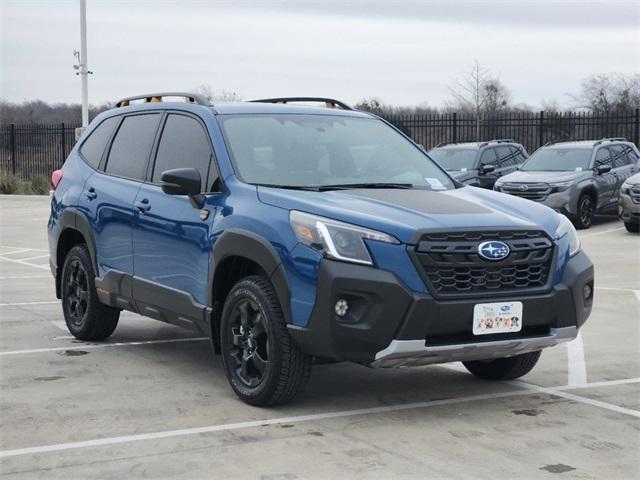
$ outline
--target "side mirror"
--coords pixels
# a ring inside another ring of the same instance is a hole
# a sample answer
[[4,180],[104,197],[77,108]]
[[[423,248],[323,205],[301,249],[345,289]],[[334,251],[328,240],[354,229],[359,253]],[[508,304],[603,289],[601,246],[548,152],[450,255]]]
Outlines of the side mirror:
[[600,165],[596,167],[596,171],[598,175],[601,175],[609,172],[612,170],[612,166],[610,165]]
[[491,173],[495,171],[495,166],[493,165],[481,165],[479,171],[479,173],[484,175],[485,174]]
[[161,175],[161,188],[164,193],[171,195],[188,195],[192,205],[196,208],[202,208],[204,201],[204,197],[201,193],[201,185],[202,179],[199,171],[194,168],[181,168],[164,171]]

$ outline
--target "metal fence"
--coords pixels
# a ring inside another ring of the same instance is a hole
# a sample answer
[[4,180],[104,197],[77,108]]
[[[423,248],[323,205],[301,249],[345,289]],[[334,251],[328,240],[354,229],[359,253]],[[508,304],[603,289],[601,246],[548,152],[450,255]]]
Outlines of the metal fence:
[[[439,143],[452,142],[486,140],[497,138],[511,138],[520,143],[530,152],[549,141],[559,139],[598,139],[606,137],[626,137],[640,147],[640,108],[630,113],[610,115],[597,115],[586,113],[564,113],[528,112],[506,115],[484,120],[480,123],[478,139],[476,120],[471,116],[457,114],[399,115],[384,117],[429,150]],[[75,124],[58,124],[54,125],[0,125],[0,173],[14,175],[26,180],[39,176],[49,176],[53,170],[60,168],[75,143]]]

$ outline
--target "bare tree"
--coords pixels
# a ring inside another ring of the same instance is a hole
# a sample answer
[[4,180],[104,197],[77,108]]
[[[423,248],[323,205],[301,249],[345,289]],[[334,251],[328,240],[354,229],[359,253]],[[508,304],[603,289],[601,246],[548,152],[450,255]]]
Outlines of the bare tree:
[[456,86],[449,89],[454,101],[455,109],[473,115],[476,121],[476,139],[480,140],[480,128],[483,121],[488,118],[508,109],[511,101],[510,93],[506,87],[497,77],[493,77],[487,69],[481,67],[477,60],[472,68],[461,78],[456,81]]
[[205,97],[208,101],[212,103],[221,102],[237,102],[242,100],[240,96],[235,92],[224,90],[218,92],[214,92],[210,85],[202,84],[194,89],[195,92]]
[[573,99],[577,108],[585,108],[594,113],[603,114],[607,114],[619,112],[629,112],[640,107],[640,74],[629,75],[617,74],[600,74],[590,76],[583,80],[580,93],[577,95],[570,95]]

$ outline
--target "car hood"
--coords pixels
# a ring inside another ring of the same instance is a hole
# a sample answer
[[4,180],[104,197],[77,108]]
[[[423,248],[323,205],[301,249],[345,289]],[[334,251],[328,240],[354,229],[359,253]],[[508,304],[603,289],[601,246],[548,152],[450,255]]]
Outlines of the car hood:
[[640,184],[640,173],[638,173],[626,179],[625,182],[626,183],[630,185],[635,185]]
[[572,181],[592,175],[592,171],[589,170],[585,171],[519,171],[513,172],[500,178],[499,183],[511,182],[534,183],[540,182],[543,183],[554,183]]
[[404,243],[416,243],[421,230],[435,229],[512,228],[542,228],[552,237],[559,223],[559,217],[554,211],[540,204],[505,194],[473,187],[466,187],[445,191],[433,191],[417,189],[359,189],[321,192],[292,190],[263,187],[258,187],[258,196],[262,202],[288,210],[298,210],[381,231],[393,235]]

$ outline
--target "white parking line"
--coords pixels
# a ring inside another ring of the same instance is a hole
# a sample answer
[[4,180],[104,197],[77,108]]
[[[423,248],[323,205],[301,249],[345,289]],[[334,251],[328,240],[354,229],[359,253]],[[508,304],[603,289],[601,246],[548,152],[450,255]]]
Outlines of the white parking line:
[[0,280],[12,280],[25,279],[46,278],[52,278],[52,275],[42,274],[44,275],[24,275],[6,276],[0,277]]
[[48,301],[30,302],[26,302],[4,303],[0,303],[0,307],[15,306],[23,306],[36,305],[55,304],[60,303],[60,299],[55,301]]
[[581,332],[579,332],[576,338],[566,344],[568,360],[568,386],[578,386],[587,384],[587,374],[584,347]]
[[[18,260],[24,261],[28,261],[46,257],[47,259],[49,256],[49,254],[43,254],[45,255],[40,255],[32,257],[26,258],[22,258]],[[1,255],[6,255],[4,254],[3,254]]]
[[[207,426],[104,438],[73,442],[4,450],[0,450],[0,458],[60,451],[159,439],[180,437],[192,435],[259,427],[273,425],[297,423],[355,416],[376,414],[418,409],[518,396],[525,396],[535,392],[546,393],[603,408],[611,409],[612,405],[550,388],[538,387],[524,383],[521,390],[469,396],[450,399],[436,400],[349,410],[277,418]],[[633,410],[618,407],[617,412],[640,417],[640,412]],[[629,383],[639,382],[640,378],[629,379]],[[562,386],[562,390],[566,390],[574,387]],[[580,388],[589,388],[588,384]],[[599,382],[599,387],[604,382]]]
[[609,229],[607,230],[590,233],[589,234],[579,235],[580,240],[581,239],[595,236],[613,232],[625,229],[625,227],[617,227],[619,228]]
[[23,249],[25,248],[21,249],[20,249],[8,252],[4,252],[0,253],[0,255],[10,255],[27,252],[31,250],[27,249]]
[[51,321],[50,323],[57,328],[65,332],[67,332],[69,331],[67,325],[65,321],[61,320],[57,320],[55,321]]
[[[0,245],[0,249],[25,249],[25,247],[11,246],[4,245]],[[49,250],[44,249],[32,248],[28,248],[25,250],[40,251],[46,252]]]
[[0,260],[11,262],[28,266],[49,270],[49,266],[47,265],[42,265],[26,262],[20,260],[12,259],[0,256]]
[[81,350],[112,347],[121,347],[169,343],[192,342],[209,340],[209,337],[189,337],[187,338],[180,338],[153,340],[111,343],[89,344],[77,345],[62,347],[56,347],[32,349],[8,351],[0,352],[0,356],[8,356],[38,353],[54,352],[72,350]]

